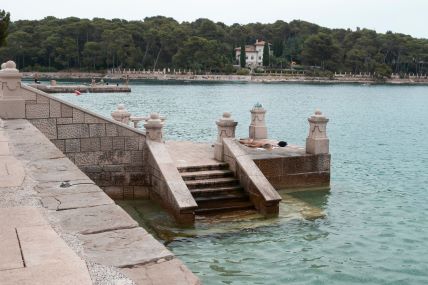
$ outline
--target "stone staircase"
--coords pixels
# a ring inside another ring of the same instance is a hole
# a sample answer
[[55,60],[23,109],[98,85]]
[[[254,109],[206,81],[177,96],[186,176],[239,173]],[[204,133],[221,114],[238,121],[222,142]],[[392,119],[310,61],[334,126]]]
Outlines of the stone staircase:
[[238,179],[235,178],[233,172],[229,168],[227,163],[219,163],[210,165],[179,167],[178,169],[185,183],[198,204],[198,208],[194,211],[196,215],[208,215],[234,211],[247,210],[254,209],[254,205],[250,201],[248,196],[240,184]]

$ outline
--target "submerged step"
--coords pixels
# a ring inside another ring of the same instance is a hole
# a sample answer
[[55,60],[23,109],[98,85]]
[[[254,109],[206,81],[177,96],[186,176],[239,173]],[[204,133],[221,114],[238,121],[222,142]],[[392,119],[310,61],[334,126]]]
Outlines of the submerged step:
[[194,198],[195,197],[203,197],[217,195],[238,194],[243,193],[244,189],[239,185],[234,185],[236,186],[218,187],[208,188],[204,188],[192,189],[190,190]]
[[186,172],[182,173],[182,176],[183,180],[187,181],[192,180],[200,180],[214,178],[220,178],[229,177],[233,176],[233,172],[229,170],[204,170],[206,171]]
[[227,177],[225,178],[219,178],[209,179],[195,180],[185,181],[185,183],[190,190],[193,189],[204,188],[213,187],[234,186],[239,185],[239,182],[236,178],[232,177]]
[[215,164],[206,165],[190,166],[185,166],[179,167],[177,168],[180,173],[193,172],[203,171],[216,170],[227,170],[228,168],[228,164],[226,163],[219,163]]
[[241,210],[250,209],[254,209],[254,208],[253,204],[249,201],[244,201],[240,202],[236,202],[224,204],[220,204],[214,207],[203,207],[199,208],[194,212],[198,215],[211,214],[215,214],[225,212]]
[[248,196],[247,194],[242,192],[243,193],[237,193],[221,195],[209,196],[205,196],[195,198],[195,199],[199,206],[202,203],[214,202],[219,203],[223,201],[227,202],[232,201],[248,201]]

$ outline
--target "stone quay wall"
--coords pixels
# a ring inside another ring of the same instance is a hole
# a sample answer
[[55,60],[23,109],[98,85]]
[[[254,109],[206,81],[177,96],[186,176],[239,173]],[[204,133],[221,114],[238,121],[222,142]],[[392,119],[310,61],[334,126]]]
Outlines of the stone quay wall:
[[148,183],[143,163],[145,139],[145,134],[138,130],[127,126],[61,100],[31,87],[21,85],[21,93],[25,101],[25,112],[24,116],[48,138],[75,164],[113,199],[127,199],[148,198]]
[[298,156],[261,158],[253,157],[255,163],[264,175],[275,188],[276,189],[287,189],[291,191],[295,191],[299,189],[312,188],[328,188],[330,185],[330,164],[331,154],[319,154],[315,155],[307,154],[303,154]]

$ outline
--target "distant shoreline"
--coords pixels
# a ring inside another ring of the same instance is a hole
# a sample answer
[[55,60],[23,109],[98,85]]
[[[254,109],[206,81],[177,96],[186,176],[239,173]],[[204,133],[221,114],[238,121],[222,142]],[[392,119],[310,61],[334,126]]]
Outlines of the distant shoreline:
[[313,77],[305,76],[300,74],[288,75],[207,75],[179,74],[147,73],[134,73],[118,74],[102,73],[80,72],[23,72],[23,79],[34,79],[36,73],[39,80],[77,80],[82,81],[87,80],[89,84],[93,77],[98,81],[102,79],[107,82],[110,81],[125,81],[128,76],[130,82],[139,80],[160,81],[183,82],[204,82],[223,83],[230,82],[253,83],[292,83],[315,84],[365,84],[369,85],[376,84],[399,85],[428,85],[428,78],[414,76],[410,78],[395,78],[382,81],[377,80],[371,77],[358,75],[336,76],[333,79],[325,77]]

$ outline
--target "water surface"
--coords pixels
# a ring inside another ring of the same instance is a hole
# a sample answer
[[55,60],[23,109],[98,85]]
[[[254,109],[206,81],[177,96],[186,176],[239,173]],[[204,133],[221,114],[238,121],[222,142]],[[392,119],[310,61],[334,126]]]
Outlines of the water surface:
[[[249,109],[258,101],[267,109],[267,124],[270,137],[297,144],[303,145],[308,131],[307,117],[318,107],[329,117],[328,132],[332,156],[331,191],[323,194],[301,193],[293,195],[322,210],[325,216],[317,219],[308,219],[286,215],[255,228],[244,226],[221,233],[168,235],[168,247],[180,258],[207,284],[424,284],[428,283],[428,178],[428,87],[420,86],[305,85],[299,84],[177,84],[143,83],[133,84],[131,94],[85,94],[78,96],[67,94],[57,96],[108,116],[118,103],[124,103],[132,114],[141,115],[155,111],[167,116],[165,138],[172,140],[215,141],[216,121],[224,111],[230,111],[238,122],[237,137],[247,137],[250,118]],[[282,210],[287,211],[287,203],[281,203]]]

